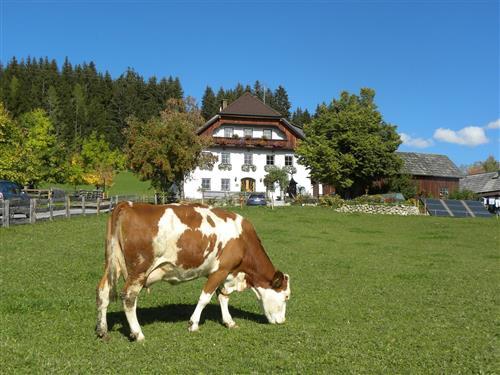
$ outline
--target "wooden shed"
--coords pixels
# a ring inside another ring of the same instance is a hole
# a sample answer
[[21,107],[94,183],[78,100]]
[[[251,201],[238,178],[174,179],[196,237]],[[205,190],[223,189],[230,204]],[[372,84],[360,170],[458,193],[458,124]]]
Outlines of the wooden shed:
[[458,190],[460,180],[464,175],[453,162],[446,155],[406,152],[397,152],[403,161],[403,165],[402,172],[411,175],[417,183],[417,193],[421,196],[440,198],[445,198],[451,193]]

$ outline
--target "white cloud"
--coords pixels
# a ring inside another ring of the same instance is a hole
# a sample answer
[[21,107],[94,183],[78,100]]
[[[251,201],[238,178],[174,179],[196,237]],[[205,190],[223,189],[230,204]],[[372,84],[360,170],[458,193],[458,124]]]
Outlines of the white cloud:
[[487,124],[486,127],[488,129],[500,129],[500,119],[495,120],[497,121],[493,121]]
[[429,147],[433,145],[433,143],[432,139],[414,138],[409,135],[405,133],[399,133],[400,137],[402,141],[403,145],[419,148],[425,148]]
[[487,143],[490,141],[487,137],[483,128],[475,126],[470,126],[464,128],[457,131],[441,128],[437,129],[434,133],[434,139],[444,142],[452,143],[469,146],[475,146]]

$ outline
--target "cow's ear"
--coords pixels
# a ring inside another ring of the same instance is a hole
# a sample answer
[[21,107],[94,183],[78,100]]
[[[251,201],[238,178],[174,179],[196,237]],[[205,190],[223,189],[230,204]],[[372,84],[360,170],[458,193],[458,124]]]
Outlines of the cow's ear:
[[284,274],[280,271],[276,271],[273,277],[273,279],[271,285],[273,289],[278,289],[282,286],[284,278]]

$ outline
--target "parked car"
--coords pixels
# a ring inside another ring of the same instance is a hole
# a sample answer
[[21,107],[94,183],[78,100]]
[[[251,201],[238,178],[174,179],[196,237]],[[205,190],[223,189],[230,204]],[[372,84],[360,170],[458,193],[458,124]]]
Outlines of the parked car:
[[247,200],[246,205],[249,206],[266,206],[267,204],[266,198],[264,193],[251,193]]
[[17,214],[23,214],[29,217],[30,203],[30,197],[22,190],[22,186],[14,182],[9,181],[5,180],[0,180],[0,202],[8,200],[10,204],[10,212],[12,215]]

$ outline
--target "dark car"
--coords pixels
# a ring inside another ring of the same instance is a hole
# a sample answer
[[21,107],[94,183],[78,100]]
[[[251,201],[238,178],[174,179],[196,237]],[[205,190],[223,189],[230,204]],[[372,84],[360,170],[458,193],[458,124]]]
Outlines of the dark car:
[[251,193],[246,202],[247,206],[266,206],[267,204],[266,198],[264,193]]
[[8,200],[10,204],[10,212],[13,214],[24,214],[28,217],[29,216],[30,202],[30,197],[22,190],[22,186],[14,182],[4,180],[0,180],[0,202]]

